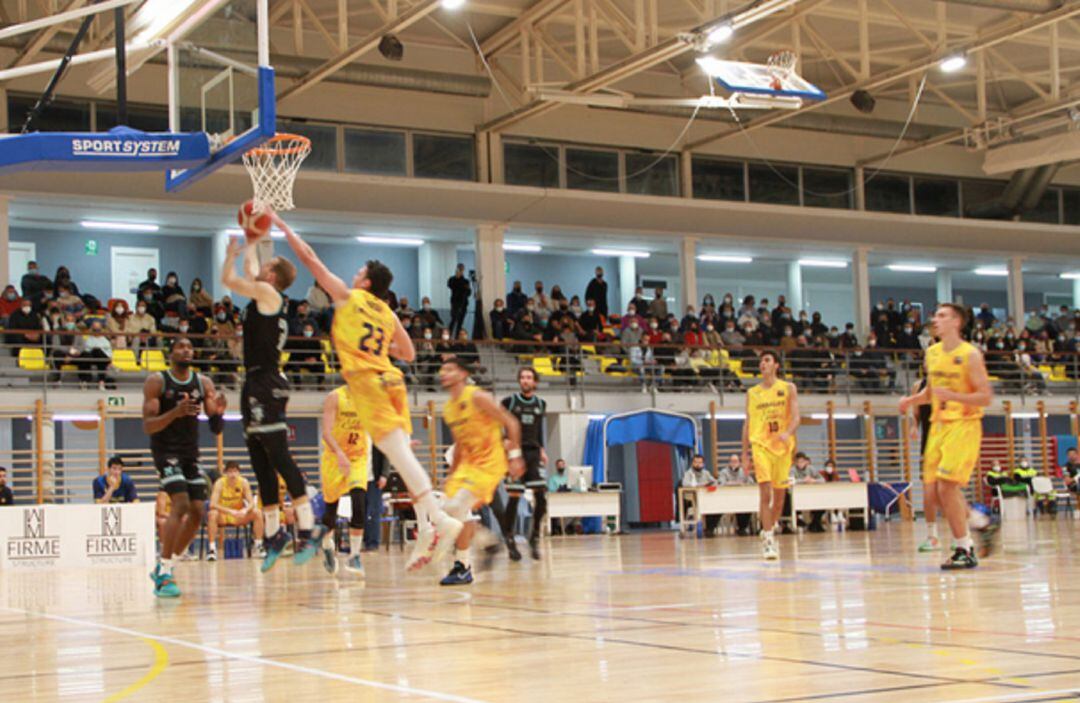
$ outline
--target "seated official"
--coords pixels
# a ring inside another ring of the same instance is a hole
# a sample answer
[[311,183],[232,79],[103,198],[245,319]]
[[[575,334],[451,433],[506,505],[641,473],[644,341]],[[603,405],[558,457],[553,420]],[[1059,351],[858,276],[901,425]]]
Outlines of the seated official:
[[261,558],[263,531],[263,523],[261,514],[256,505],[250,484],[240,473],[240,468],[237,462],[231,461],[226,464],[224,476],[218,479],[214,484],[210,502],[210,509],[207,528],[209,540],[207,561],[217,560],[217,545],[222,540],[223,527],[252,525],[255,542],[255,556]]
[[92,486],[95,503],[133,503],[138,502],[137,491],[133,480],[123,470],[123,461],[118,455],[109,459],[106,472],[94,479]]
[[[705,456],[698,454],[693,457],[691,468],[683,474],[681,485],[686,488],[713,487],[718,485],[716,478],[705,468]],[[720,520],[721,514],[704,515],[705,527],[705,537],[713,537]],[[695,514],[694,518],[701,518]]]
[[[753,485],[755,481],[742,466],[740,453],[730,454],[728,464],[720,469],[717,483],[722,487],[726,486]],[[736,517],[737,535],[744,536],[750,534],[750,524],[752,515],[748,513],[737,513]]]

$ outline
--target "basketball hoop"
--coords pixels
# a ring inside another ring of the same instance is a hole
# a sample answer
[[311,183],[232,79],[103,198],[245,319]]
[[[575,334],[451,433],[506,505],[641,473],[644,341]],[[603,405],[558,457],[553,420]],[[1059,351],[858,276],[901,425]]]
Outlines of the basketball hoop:
[[798,58],[794,52],[789,50],[783,50],[774,53],[768,57],[767,62],[768,71],[772,78],[771,88],[774,90],[783,90],[783,85],[790,80],[796,69]]
[[260,146],[245,153],[242,161],[251,178],[254,189],[254,202],[260,206],[268,206],[277,211],[286,211],[294,209],[293,194],[294,181],[302,163],[311,151],[311,143],[309,139],[299,135],[279,133]]

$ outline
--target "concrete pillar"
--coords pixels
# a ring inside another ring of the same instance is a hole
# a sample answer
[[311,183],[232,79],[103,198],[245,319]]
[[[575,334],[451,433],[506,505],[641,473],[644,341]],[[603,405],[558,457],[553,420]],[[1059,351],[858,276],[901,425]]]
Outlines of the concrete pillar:
[[620,314],[625,313],[629,302],[633,299],[635,289],[637,285],[636,264],[636,258],[628,256],[623,256],[619,258],[619,275],[618,280],[620,293],[619,306],[617,310]]
[[801,270],[801,265],[796,261],[788,263],[788,283],[787,298],[788,306],[793,312],[793,319],[798,319],[798,313],[805,308]]
[[232,294],[221,284],[222,266],[227,252],[229,237],[224,231],[218,231],[213,234],[212,239],[212,293],[215,300],[219,300],[226,294]]
[[446,282],[455,272],[458,261],[455,242],[439,242],[428,242],[421,246],[418,253],[419,294],[420,299],[409,302],[414,309],[419,309],[422,298],[426,296],[430,298],[432,306],[437,310],[450,310],[450,292]]
[[952,302],[954,296],[951,270],[939,269],[936,273],[937,278],[936,289],[936,299],[938,303]]
[[865,172],[863,167],[857,166],[854,171],[855,209],[859,211],[865,211],[866,207],[865,186]]
[[1023,257],[1019,256],[1012,256],[1008,261],[1008,315],[1014,320],[1017,330],[1022,329],[1025,323],[1024,308],[1024,290],[1022,269]]
[[1074,310],[1080,309],[1080,279],[1073,279],[1073,306]]
[[692,152],[688,150],[683,150],[680,155],[680,177],[681,195],[685,198],[693,198],[692,157]]
[[19,281],[11,281],[10,260],[10,204],[11,200],[10,196],[0,195],[0,251],[2,251],[2,256],[0,256],[0,280],[6,285],[13,282],[17,289],[20,289]]
[[[56,463],[56,426],[51,413],[46,411],[42,420],[41,443],[40,451],[42,455],[42,482],[41,493],[45,502],[50,503],[55,501],[57,492],[56,487],[57,478]],[[40,449],[36,446],[35,450]]]
[[871,302],[868,263],[868,248],[861,247],[855,250],[852,261],[853,300],[856,319],[854,321],[856,332],[860,342],[864,343],[871,328],[870,323]]
[[680,243],[679,255],[680,277],[680,306],[676,312],[677,317],[681,319],[688,305],[697,305],[698,298],[696,272],[697,239],[690,237],[683,237]]
[[496,225],[481,225],[476,228],[475,243],[476,266],[481,308],[484,312],[484,323],[487,335],[491,336],[490,321],[486,313],[492,308],[495,299],[506,297],[505,258],[503,247],[506,226]]

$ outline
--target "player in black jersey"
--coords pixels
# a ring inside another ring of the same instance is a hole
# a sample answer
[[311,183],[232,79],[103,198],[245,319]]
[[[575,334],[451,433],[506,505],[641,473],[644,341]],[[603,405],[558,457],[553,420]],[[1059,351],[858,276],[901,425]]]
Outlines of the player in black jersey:
[[544,423],[546,404],[544,400],[535,395],[538,379],[536,371],[529,366],[518,370],[520,392],[502,399],[502,405],[516,417],[521,427],[521,449],[525,465],[525,472],[520,481],[507,484],[509,499],[504,512],[498,516],[510,559],[518,562],[522,557],[516,546],[513,530],[516,519],[518,503],[526,488],[532,489],[535,501],[532,524],[529,538],[530,552],[533,559],[540,559],[539,542],[540,531],[546,512],[546,482],[541,473],[540,467],[546,465],[548,459],[544,446]]
[[219,435],[224,427],[225,396],[217,394],[210,378],[190,370],[194,352],[190,339],[179,338],[173,344],[170,354],[170,367],[168,371],[149,375],[144,384],[143,423],[145,432],[150,435],[151,451],[160,479],[160,489],[171,497],[171,511],[161,530],[161,551],[159,563],[151,576],[155,583],[155,595],[162,597],[179,597],[180,591],[173,576],[173,558],[185,548],[201,525],[209,485],[199,466],[198,431],[198,415],[203,409],[209,418],[211,431]]
[[[282,350],[286,341],[288,329],[282,294],[296,278],[296,267],[283,257],[274,257],[260,267],[256,258],[255,243],[245,245],[243,239],[233,239],[230,244],[222,271],[222,283],[235,293],[251,299],[244,312],[243,360],[245,375],[241,393],[241,409],[246,441],[263,508],[265,557],[260,570],[266,572],[274,565],[290,539],[289,533],[280,526],[279,510],[278,475],[284,480],[295,510],[299,540],[295,550],[294,562],[300,566],[315,556],[317,549],[310,537],[314,524],[314,514],[306,493],[305,479],[289,451],[286,412],[290,385],[280,368]],[[237,275],[234,262],[244,250],[244,276]]]
[[[936,474],[924,472],[923,479],[923,495],[924,515],[927,525],[927,537],[918,547],[918,552],[940,552],[940,547],[937,526],[937,516],[940,511],[940,501],[937,490],[938,486]],[[915,407],[915,417],[920,435],[920,464],[925,463],[925,452],[931,424],[932,405],[928,403]],[[926,378],[920,378],[913,387],[913,394],[917,394],[923,391],[926,385]],[[914,426],[911,431],[916,431]]]

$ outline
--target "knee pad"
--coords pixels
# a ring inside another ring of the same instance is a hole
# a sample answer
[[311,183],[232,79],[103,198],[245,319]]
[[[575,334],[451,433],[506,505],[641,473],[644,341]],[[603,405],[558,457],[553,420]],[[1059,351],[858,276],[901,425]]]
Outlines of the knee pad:
[[359,531],[364,529],[366,513],[366,490],[354,487],[349,493],[351,505],[351,514],[349,522],[350,529]]

